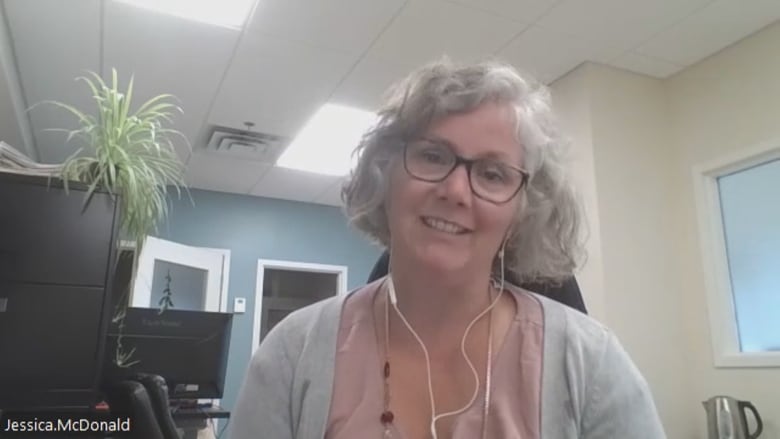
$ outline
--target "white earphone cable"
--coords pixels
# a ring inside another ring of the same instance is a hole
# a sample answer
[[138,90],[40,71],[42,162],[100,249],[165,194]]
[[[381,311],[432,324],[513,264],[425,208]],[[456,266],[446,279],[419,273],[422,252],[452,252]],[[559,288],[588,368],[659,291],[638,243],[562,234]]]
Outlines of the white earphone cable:
[[[468,403],[460,409],[436,415],[435,401],[432,383],[432,379],[430,357],[425,344],[399,309],[392,276],[388,276],[388,292],[389,298],[396,312],[422,349],[426,362],[426,369],[432,417],[430,428],[433,439],[437,439],[436,422],[442,418],[460,414],[467,410],[473,403],[476,399],[480,388],[480,382],[478,373],[467,353],[465,347],[465,342],[469,332],[476,322],[492,310],[500,298],[504,288],[504,248],[506,241],[504,241],[498,255],[500,260],[501,268],[500,277],[501,279],[498,293],[489,306],[474,318],[467,327],[461,341],[461,353],[472,372],[476,384],[475,389]],[[490,402],[486,400],[486,405]],[[492,343],[491,339],[488,343]],[[490,373],[489,369],[486,373]],[[486,393],[490,390],[486,389]]]

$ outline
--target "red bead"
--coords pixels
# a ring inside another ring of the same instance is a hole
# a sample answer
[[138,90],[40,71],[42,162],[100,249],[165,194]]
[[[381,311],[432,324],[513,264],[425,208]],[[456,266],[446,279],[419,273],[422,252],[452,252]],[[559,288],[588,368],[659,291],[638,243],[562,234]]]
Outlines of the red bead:
[[385,378],[389,378],[390,374],[390,366],[389,362],[385,362],[384,367],[384,376]]
[[388,424],[393,422],[394,416],[392,412],[388,410],[382,413],[380,419],[383,425],[384,424]]

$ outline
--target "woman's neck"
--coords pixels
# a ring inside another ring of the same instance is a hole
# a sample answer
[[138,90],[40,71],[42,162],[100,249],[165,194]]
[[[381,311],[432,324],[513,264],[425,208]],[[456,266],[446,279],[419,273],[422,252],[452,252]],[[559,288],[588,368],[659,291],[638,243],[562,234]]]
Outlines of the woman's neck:
[[[489,306],[491,296],[489,267],[479,270],[463,270],[451,275],[420,273],[419,267],[413,267],[409,265],[392,261],[392,276],[399,310],[421,338],[428,343],[449,345],[454,333],[459,342],[465,328],[475,317]],[[400,319],[396,317],[391,305],[391,321],[395,328],[401,329],[400,334],[407,332]],[[396,330],[391,333],[399,334]]]

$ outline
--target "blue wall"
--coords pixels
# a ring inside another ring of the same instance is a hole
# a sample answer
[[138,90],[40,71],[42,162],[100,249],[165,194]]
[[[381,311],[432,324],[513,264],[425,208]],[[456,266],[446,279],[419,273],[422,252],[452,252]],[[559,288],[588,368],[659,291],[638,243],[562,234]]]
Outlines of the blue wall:
[[338,208],[311,204],[197,190],[192,190],[193,203],[186,196],[174,201],[167,223],[159,228],[159,237],[188,245],[229,249],[231,253],[228,306],[231,312],[234,297],[247,297],[247,313],[234,315],[225,393],[221,406],[232,409],[250,359],[253,330],[257,263],[260,258],[341,265],[348,266],[348,288],[353,288],[364,283],[380,252],[379,248],[372,245],[356,231],[350,229],[342,212]]
[[777,314],[780,309],[780,191],[780,159],[760,165],[718,179],[719,189],[732,290],[737,317],[741,350],[745,352],[780,351],[780,321]]

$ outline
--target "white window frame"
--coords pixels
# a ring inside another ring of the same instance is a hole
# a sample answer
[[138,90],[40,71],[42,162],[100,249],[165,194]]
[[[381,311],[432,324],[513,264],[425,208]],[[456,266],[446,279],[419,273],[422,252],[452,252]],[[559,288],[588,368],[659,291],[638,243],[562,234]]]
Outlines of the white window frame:
[[702,258],[715,367],[728,368],[780,367],[780,352],[741,352],[740,347],[737,323],[726,248],[718,184],[717,178],[780,158],[780,138],[749,147],[706,163],[693,166],[693,176],[699,228],[701,253]]
[[[204,299],[203,310],[213,312],[228,312],[228,300],[230,259],[231,253],[229,249],[200,247],[195,247],[147,235],[134,272],[135,280],[129,303],[131,307],[154,308],[155,304],[151,303],[151,285],[145,285],[140,283],[138,279],[145,279],[151,284],[153,277],[155,260],[161,260],[206,270],[210,270],[210,265],[199,263],[196,253],[205,252],[220,256],[221,260],[219,278],[207,279],[217,288],[208,288]],[[213,293],[218,292],[218,297]]]
[[266,269],[276,269],[328,273],[337,274],[338,278],[337,285],[337,295],[344,295],[348,292],[347,287],[348,267],[344,265],[333,265],[292,261],[262,259],[258,259],[255,295],[255,304],[252,342],[251,351],[253,356],[260,343],[260,332],[262,321],[262,309],[263,295],[264,275]]

